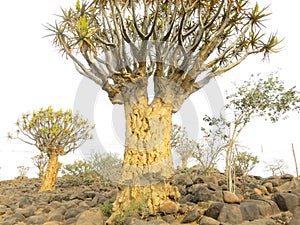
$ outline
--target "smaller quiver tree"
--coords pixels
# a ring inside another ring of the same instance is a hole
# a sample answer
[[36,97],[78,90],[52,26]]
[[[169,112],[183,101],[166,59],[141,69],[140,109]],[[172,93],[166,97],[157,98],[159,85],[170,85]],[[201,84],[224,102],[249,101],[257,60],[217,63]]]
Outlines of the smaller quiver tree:
[[53,108],[50,106],[45,109],[41,108],[40,110],[29,113],[23,114],[21,118],[16,121],[17,129],[14,134],[8,134],[8,137],[18,139],[26,143],[37,147],[41,152],[46,154],[48,158],[48,163],[42,183],[40,191],[54,190],[60,164],[57,157],[65,155],[81,146],[86,140],[92,138],[90,131],[95,127],[89,124],[88,120],[83,118],[78,114],[73,115],[72,110],[66,110],[65,112],[61,109],[57,111],[53,111]]

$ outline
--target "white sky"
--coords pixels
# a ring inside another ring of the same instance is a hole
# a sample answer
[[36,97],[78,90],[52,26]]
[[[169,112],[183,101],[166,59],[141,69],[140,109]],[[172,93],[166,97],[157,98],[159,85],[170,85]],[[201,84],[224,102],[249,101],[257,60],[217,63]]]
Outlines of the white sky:
[[[82,81],[82,76],[78,74],[71,61],[66,61],[51,44],[51,38],[41,38],[47,34],[42,24],[53,23],[54,18],[53,14],[60,14],[60,6],[67,6],[75,4],[76,0],[60,0],[42,1],[38,0],[20,1],[5,1],[1,2],[1,12],[0,16],[1,26],[0,41],[1,45],[0,56],[0,103],[1,107],[0,126],[0,174],[0,180],[16,177],[18,173],[16,167],[22,165],[31,167],[29,175],[34,176],[36,171],[32,164],[30,158],[40,152],[35,148],[16,141],[7,141],[6,136],[7,132],[15,129],[14,123],[22,113],[50,105],[57,109],[73,108],[79,85]],[[267,4],[273,2],[270,9],[273,13],[267,27],[272,31],[277,31],[280,36],[285,38],[284,43],[285,48],[281,53],[271,56],[271,63],[263,63],[259,56],[250,59],[229,73],[217,79],[222,91],[232,88],[232,82],[245,80],[249,75],[261,72],[265,75],[280,68],[279,77],[285,81],[288,86],[297,85],[300,91],[300,76],[298,67],[299,39],[295,17],[299,13],[300,1],[259,0],[258,3]],[[253,121],[245,131],[241,140],[243,144],[249,147],[252,152],[260,157],[261,163],[254,172],[263,175],[265,166],[264,161],[269,162],[275,159],[284,159],[289,166],[288,172],[295,173],[291,148],[291,143],[294,143],[297,157],[300,161],[300,140],[299,136],[300,116],[294,114],[287,120],[274,124],[260,120]],[[122,152],[122,146],[119,140],[121,135],[119,130],[123,129],[122,119],[119,115],[119,108],[111,106],[104,92],[99,92],[95,105],[94,120],[97,126],[97,134],[106,151]],[[202,91],[192,96],[190,104],[195,107],[199,122],[205,113],[210,113],[209,105]],[[74,155],[66,156],[60,159],[64,164],[82,156],[78,150]],[[176,122],[182,122],[182,117],[189,118],[188,114],[182,111],[179,115],[175,116]],[[117,121],[113,127],[112,118]],[[263,145],[263,152],[260,151]],[[90,87],[94,87],[91,82]]]

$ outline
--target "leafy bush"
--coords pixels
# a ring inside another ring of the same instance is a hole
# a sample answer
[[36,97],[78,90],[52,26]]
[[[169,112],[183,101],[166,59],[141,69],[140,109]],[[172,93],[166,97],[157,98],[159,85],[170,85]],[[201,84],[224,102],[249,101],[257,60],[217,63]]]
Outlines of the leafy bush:
[[97,176],[97,174],[92,167],[92,165],[90,162],[82,160],[77,160],[73,162],[75,163],[65,165],[63,166],[61,171],[63,175],[65,175],[77,178],[96,178]]
[[109,201],[106,201],[102,204],[99,206],[100,210],[101,210],[103,215],[108,217],[112,214],[112,210],[113,206],[111,201],[107,200]]
[[243,176],[248,174],[255,166],[255,165],[259,163],[258,157],[257,156],[253,156],[252,153],[244,152],[238,152],[238,153],[235,159],[235,171],[237,176]]
[[98,154],[97,153],[92,155],[88,161],[90,164],[93,170],[100,176],[106,179],[111,181],[115,181],[119,178],[121,173],[122,161],[118,154],[114,153]]
[[98,179],[103,180],[101,179],[107,180],[114,181],[119,178],[121,170],[122,161],[118,155],[114,153],[109,153],[100,155],[96,153],[91,156],[88,160],[77,160],[73,162],[75,163],[64,165],[61,171],[63,175],[67,175],[67,178],[82,179]]

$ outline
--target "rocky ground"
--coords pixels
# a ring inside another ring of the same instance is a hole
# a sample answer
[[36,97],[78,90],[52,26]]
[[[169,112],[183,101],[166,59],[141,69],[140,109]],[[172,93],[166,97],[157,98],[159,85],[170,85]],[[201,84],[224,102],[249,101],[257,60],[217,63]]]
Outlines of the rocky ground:
[[[118,224],[139,225],[182,224],[217,225],[275,225],[279,224],[292,225],[300,225],[300,183],[291,175],[265,178],[248,176],[243,179],[238,178],[236,182],[236,194],[228,193],[224,175],[217,173],[210,176],[201,175],[195,170],[191,169],[187,171],[180,171],[172,178],[172,183],[177,186],[182,196],[178,203],[168,202],[162,205],[158,215],[149,215],[137,209],[119,218]],[[0,225],[27,225],[31,224],[48,225],[102,225],[109,215],[111,208],[111,204],[114,200],[117,190],[115,186],[107,182],[91,179],[65,177],[58,180],[56,191],[39,193],[40,180],[26,178],[0,182]]]

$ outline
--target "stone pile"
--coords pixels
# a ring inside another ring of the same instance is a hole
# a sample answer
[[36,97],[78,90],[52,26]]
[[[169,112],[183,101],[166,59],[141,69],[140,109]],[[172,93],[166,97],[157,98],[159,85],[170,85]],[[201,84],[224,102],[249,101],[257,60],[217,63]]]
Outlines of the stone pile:
[[[300,184],[292,175],[265,178],[250,176],[236,179],[236,189],[235,193],[228,192],[224,175],[219,172],[209,176],[199,174],[196,170],[191,169],[187,171],[179,171],[171,180],[172,184],[177,186],[181,194],[181,198],[176,202],[166,202],[161,206],[159,215],[141,215],[137,213],[124,218],[124,224],[133,225],[170,224],[174,225],[183,224],[216,225],[296,225],[300,225]],[[84,180],[77,179],[71,180],[63,178],[59,178],[56,191],[39,193],[40,180],[27,178],[0,182],[0,225],[29,225],[33,224],[44,225],[103,225],[107,217],[103,216],[99,206],[114,201],[117,190],[116,186],[109,183],[97,180]]]

